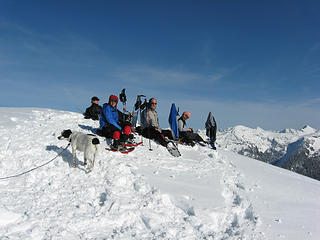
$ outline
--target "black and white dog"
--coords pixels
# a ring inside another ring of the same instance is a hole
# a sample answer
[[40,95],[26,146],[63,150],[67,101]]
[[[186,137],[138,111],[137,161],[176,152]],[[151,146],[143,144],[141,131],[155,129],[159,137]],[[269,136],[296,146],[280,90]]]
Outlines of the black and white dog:
[[95,159],[99,150],[100,146],[100,142],[98,138],[95,135],[91,134],[87,134],[79,132],[73,132],[69,129],[67,130],[63,130],[58,138],[60,140],[66,139],[67,140],[71,143],[72,148],[73,160],[73,167],[77,167],[76,160],[76,150],[83,152],[84,152],[84,165],[86,165],[88,159],[90,162],[90,170],[88,171],[92,171],[94,166]]

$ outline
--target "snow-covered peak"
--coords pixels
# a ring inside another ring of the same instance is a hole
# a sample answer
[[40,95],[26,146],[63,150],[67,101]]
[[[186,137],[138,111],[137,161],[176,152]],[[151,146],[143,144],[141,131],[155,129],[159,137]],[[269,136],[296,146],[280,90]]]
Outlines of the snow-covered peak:
[[292,134],[294,135],[303,136],[307,135],[312,134],[318,131],[319,130],[317,130],[313,128],[308,125],[305,125],[304,127],[298,130],[296,129],[289,128],[283,129],[283,130],[279,132],[281,133]]
[[281,129],[280,133],[289,134],[297,134],[298,132],[298,130],[290,128],[286,128],[282,130]]
[[305,145],[311,155],[320,155],[320,131],[316,132],[311,135],[304,137],[306,143]]
[[262,128],[258,127],[255,129],[239,125],[234,127],[218,133],[217,141],[220,146],[232,151],[237,152],[241,151],[244,147],[253,146],[257,147],[261,152],[265,152],[274,142],[276,138],[281,142],[287,142],[287,136],[281,137],[280,133],[263,130]]
[[305,125],[301,130],[303,133],[308,134],[312,134],[316,132],[317,132],[317,130],[308,125]]
[[259,127],[255,128],[251,128],[239,125],[218,133],[217,141],[219,145],[227,149],[235,152],[239,152],[246,148],[256,146],[258,150],[263,153],[270,150],[270,149],[278,151],[286,152],[286,146],[291,143],[296,141],[300,138],[307,136],[315,134],[319,131],[310,127],[311,126],[306,126],[300,130],[290,129],[285,129],[279,132],[275,131],[271,131],[265,130]]

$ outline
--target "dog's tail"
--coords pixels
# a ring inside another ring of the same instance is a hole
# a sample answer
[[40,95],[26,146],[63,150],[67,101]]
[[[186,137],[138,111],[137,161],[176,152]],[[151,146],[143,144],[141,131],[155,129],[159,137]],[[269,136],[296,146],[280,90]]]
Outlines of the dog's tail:
[[100,142],[98,138],[93,138],[92,140],[92,144],[95,145],[100,144]]

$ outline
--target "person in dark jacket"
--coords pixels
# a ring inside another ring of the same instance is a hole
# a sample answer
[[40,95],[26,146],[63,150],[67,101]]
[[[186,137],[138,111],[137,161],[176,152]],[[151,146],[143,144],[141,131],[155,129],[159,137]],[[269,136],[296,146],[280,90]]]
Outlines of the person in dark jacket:
[[117,150],[121,150],[122,146],[121,144],[128,140],[131,129],[130,123],[126,121],[125,115],[117,109],[118,97],[114,95],[110,95],[109,102],[104,104],[100,116],[100,122],[99,135],[104,136],[108,138],[112,138],[113,140],[112,148]]
[[99,116],[101,112],[102,108],[99,104],[99,98],[95,96],[91,98],[91,106],[87,108],[84,114],[84,118],[86,119],[99,120]]
[[212,149],[216,150],[215,143],[216,139],[216,135],[217,125],[215,119],[210,111],[207,120],[205,124],[206,130],[206,134],[210,139],[210,144],[212,148]]
[[195,142],[205,142],[199,134],[195,133],[194,133],[192,128],[188,128],[186,124],[186,120],[190,118],[191,116],[190,112],[187,111],[186,110],[178,120],[178,124],[179,136],[181,140],[182,143],[185,143],[190,145],[193,146],[195,145]]

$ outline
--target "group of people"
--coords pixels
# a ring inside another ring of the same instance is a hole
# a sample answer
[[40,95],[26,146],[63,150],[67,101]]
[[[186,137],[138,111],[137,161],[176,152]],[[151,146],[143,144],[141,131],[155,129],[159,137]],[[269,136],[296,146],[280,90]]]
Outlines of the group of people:
[[[91,100],[91,106],[85,110],[84,117],[87,119],[99,120],[100,126],[97,132],[98,135],[113,139],[112,148],[120,151],[124,148],[123,143],[125,143],[131,138],[132,124],[128,119],[128,116],[117,109],[117,106],[119,99],[116,95],[110,95],[108,102],[101,107],[99,104],[99,98],[94,96]],[[141,113],[140,126],[136,128],[137,133],[141,134],[142,136],[156,141],[166,148],[172,139],[173,141],[173,136],[171,130],[167,129],[160,129],[158,114],[156,111],[157,105],[157,99],[151,97],[146,107]],[[190,111],[184,111],[181,117],[177,117],[179,136],[179,141],[182,143],[193,146],[198,142],[206,143],[200,135],[196,133],[194,133],[192,128],[188,128],[186,122],[191,116]],[[216,123],[210,111],[206,124],[207,132],[207,136],[210,136],[210,144],[213,149],[215,149],[216,131]]]

